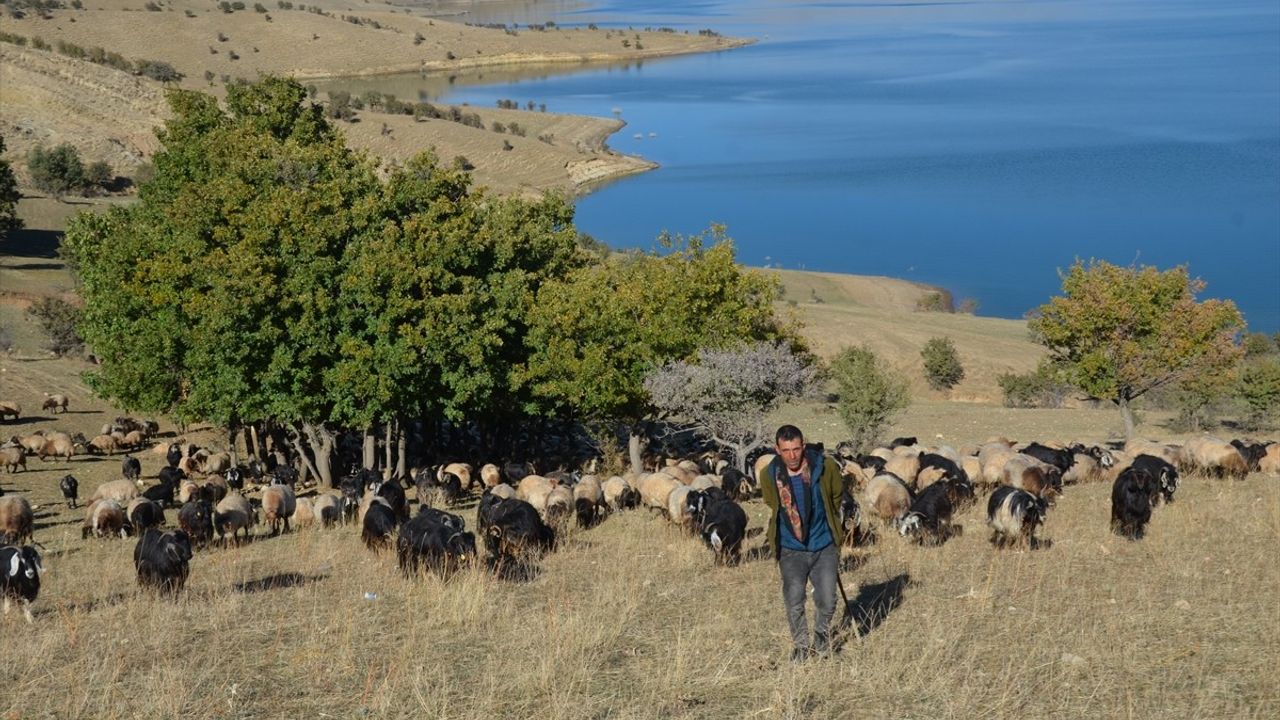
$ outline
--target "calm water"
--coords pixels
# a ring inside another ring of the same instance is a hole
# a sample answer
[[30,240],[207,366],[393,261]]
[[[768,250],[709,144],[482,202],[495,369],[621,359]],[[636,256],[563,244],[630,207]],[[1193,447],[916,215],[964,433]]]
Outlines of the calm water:
[[1056,272],[1077,257],[1168,266],[1183,263],[1209,283],[1206,295],[1233,298],[1253,329],[1280,330],[1280,4],[1273,0],[1060,0],[1048,2],[805,2],[797,0],[624,0],[589,3],[554,1],[479,7],[469,20],[491,22],[666,26],[761,38],[758,44],[734,51],[532,77],[465,78],[427,91],[448,101],[488,105],[507,97],[546,103],[550,110],[607,116],[616,108],[630,125],[611,139],[612,148],[658,161],[663,168],[604,187],[578,202],[579,228],[618,247],[649,246],[658,231],[695,232],[714,222],[726,223],[745,263],[905,277],[938,284],[980,302],[982,314],[1018,317],[1060,289]]

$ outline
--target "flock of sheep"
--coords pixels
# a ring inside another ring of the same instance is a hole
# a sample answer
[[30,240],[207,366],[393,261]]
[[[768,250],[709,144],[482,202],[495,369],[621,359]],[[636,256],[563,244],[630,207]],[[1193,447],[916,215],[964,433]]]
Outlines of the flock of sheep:
[[[160,444],[153,451],[164,458],[155,483],[144,481],[140,459],[126,453],[121,463],[121,478],[100,484],[89,497],[81,530],[83,538],[138,537],[134,557],[139,585],[172,595],[183,588],[194,551],[218,541],[226,545],[249,539],[260,522],[273,534],[311,526],[355,525],[370,551],[394,549],[400,569],[410,577],[424,568],[445,576],[478,560],[477,533],[482,540],[487,565],[499,574],[528,569],[539,555],[553,550],[570,523],[592,528],[610,513],[643,506],[692,534],[699,535],[721,564],[739,563],[748,522],[742,503],[757,495],[757,479],[774,456],[764,453],[750,460],[755,473],[743,473],[714,453],[654,461],[652,471],[606,477],[561,471],[539,475],[527,463],[473,465],[459,462],[416,468],[403,480],[364,470],[342,479],[338,488],[301,498],[296,491],[298,472],[289,462],[234,464],[230,455],[183,444]],[[1121,447],[1018,443],[1000,437],[964,451],[923,445],[905,437],[864,454],[843,443],[833,450],[845,481],[840,516],[846,547],[867,543],[880,527],[925,544],[943,543],[955,533],[954,514],[988,492],[987,517],[993,544],[1036,546],[1035,533],[1066,484],[1112,482],[1112,529],[1119,534],[1138,540],[1156,505],[1174,500],[1179,471],[1238,478],[1254,470],[1280,475],[1280,443],[1227,442],[1203,436],[1175,445],[1133,441]],[[34,542],[34,512],[26,498],[0,492],[0,576],[6,614],[12,600],[20,601],[29,622],[42,568]],[[26,467],[26,456],[71,458],[80,449],[113,453],[122,448],[140,449],[153,442],[155,424],[119,418],[92,441],[53,431],[12,438],[0,448],[0,457],[9,473]],[[59,484],[69,507],[77,507],[80,483],[69,474]],[[474,531],[453,510],[476,499]],[[177,529],[166,529],[165,509],[177,508]],[[0,414],[21,412],[13,403],[0,403]],[[65,408],[67,399],[49,396],[52,409]],[[418,509],[412,514],[407,489],[415,490]]]

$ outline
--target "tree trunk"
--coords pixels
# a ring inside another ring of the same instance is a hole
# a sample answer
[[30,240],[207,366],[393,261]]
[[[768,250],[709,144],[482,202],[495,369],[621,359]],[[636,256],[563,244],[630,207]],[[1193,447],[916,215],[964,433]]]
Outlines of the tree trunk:
[[[333,488],[333,482],[331,460],[334,447],[334,438],[331,432],[322,426],[315,426],[304,422],[302,426],[314,454],[315,462],[310,468],[317,478],[322,488],[329,489]],[[303,461],[309,464],[311,463],[302,447],[298,447],[298,452]]]
[[402,422],[397,422],[396,429],[396,441],[397,451],[394,477],[404,479],[407,474],[407,447],[408,443],[407,434]]
[[257,459],[259,457],[256,446],[255,433],[255,424],[248,424],[241,428],[242,438],[246,448],[246,453],[249,458]]
[[237,447],[237,437],[239,434],[237,425],[233,423],[228,426],[228,448],[231,466],[236,467],[239,465]]
[[394,472],[393,459],[394,444],[393,441],[396,431],[396,422],[393,420],[387,422],[384,427],[384,451],[383,474],[384,480],[389,480]]
[[1134,438],[1135,430],[1135,421],[1129,399],[1126,397],[1122,396],[1117,400],[1124,424],[1125,436],[1127,442]]
[[642,451],[643,432],[641,424],[635,424],[629,427],[628,451],[632,471],[636,473],[640,473],[644,471],[641,453]]
[[371,470],[375,469],[377,460],[376,451],[376,437],[373,432],[371,427],[365,429],[363,436],[363,458],[362,465],[365,470]]

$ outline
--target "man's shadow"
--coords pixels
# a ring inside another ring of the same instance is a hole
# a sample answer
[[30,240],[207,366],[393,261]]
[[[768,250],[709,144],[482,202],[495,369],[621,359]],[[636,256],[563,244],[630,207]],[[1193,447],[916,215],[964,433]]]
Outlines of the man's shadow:
[[860,586],[858,594],[847,602],[844,613],[836,629],[834,647],[837,652],[849,641],[852,629],[854,637],[862,637],[879,626],[902,602],[906,588],[910,582],[910,575],[905,572],[879,583]]

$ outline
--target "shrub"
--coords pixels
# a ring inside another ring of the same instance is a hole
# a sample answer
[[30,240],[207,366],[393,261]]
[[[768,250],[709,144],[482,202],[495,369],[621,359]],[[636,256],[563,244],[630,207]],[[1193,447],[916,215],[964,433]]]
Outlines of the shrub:
[[50,46],[48,42],[44,40],[40,37],[36,36],[31,39],[31,45],[34,49],[41,50],[49,50]]
[[0,135],[0,240],[4,239],[11,231],[21,229],[24,223],[17,215],[17,202],[21,197],[11,165],[9,160],[4,157],[5,145],[4,138]]
[[862,451],[869,450],[898,413],[909,405],[910,399],[906,381],[882,362],[870,349],[863,347],[852,347],[844,350],[832,363],[831,372],[837,387],[838,398],[837,405],[838,412],[851,434],[851,441]]
[[499,134],[502,134],[506,132],[506,126],[502,122],[498,121],[494,121],[491,125],[492,131]]
[[27,314],[39,324],[49,339],[45,348],[60,356],[79,351],[83,346],[83,342],[76,329],[82,315],[82,308],[56,297],[43,297],[28,307]]
[[153,80],[164,82],[176,82],[181,80],[185,76],[167,62],[163,61],[147,60],[139,60],[137,66],[137,72],[142,75]]
[[413,42],[414,46],[422,44],[425,40],[425,38],[420,32],[416,32],[414,36]]
[[147,2],[144,7],[147,11],[154,12],[159,12],[163,9],[159,5],[154,2]]
[[1008,373],[1000,375],[997,380],[1004,396],[1005,407],[1024,408],[1042,407],[1047,408],[1059,408],[1072,388],[1061,378],[1058,370],[1047,363],[1043,362],[1035,370],[1024,374]]
[[54,196],[61,196],[84,185],[84,168],[79,154],[75,147],[67,142],[52,149],[46,149],[42,146],[37,146],[31,150],[27,160],[29,174],[35,187]]
[[1280,412],[1280,359],[1269,357],[1249,362],[1241,372],[1236,392],[1247,408],[1244,424],[1249,429],[1262,430],[1274,423],[1276,417]]
[[352,105],[352,99],[350,93],[346,91],[331,91],[328,93],[329,101],[327,112],[328,117],[341,120],[349,121],[355,117],[355,110]]
[[966,298],[961,301],[956,310],[958,313],[971,315],[975,315],[979,307],[979,304],[977,300],[973,298]]
[[260,3],[255,3],[253,7],[254,7],[255,12],[262,14],[267,14],[268,10],[265,6]]
[[936,291],[927,294],[917,300],[916,307],[916,311],[927,312],[953,312],[951,297],[947,293]]
[[935,390],[948,390],[960,382],[964,377],[965,373],[952,340],[947,337],[936,337],[929,339],[920,353],[924,362],[925,375],[931,388]]
[[86,187],[106,189],[114,179],[114,174],[110,165],[105,161],[100,160],[87,165],[84,170],[84,180]]

